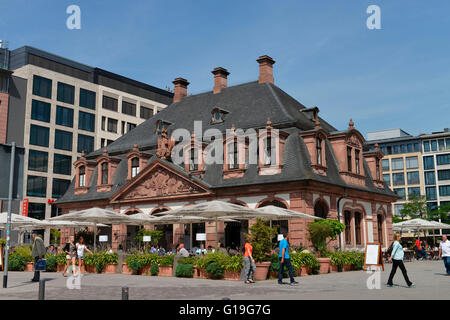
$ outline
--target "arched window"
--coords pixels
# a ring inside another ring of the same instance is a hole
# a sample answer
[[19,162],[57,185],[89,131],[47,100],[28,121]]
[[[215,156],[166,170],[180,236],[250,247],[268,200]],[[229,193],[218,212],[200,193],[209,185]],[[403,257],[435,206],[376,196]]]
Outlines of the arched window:
[[101,184],[108,184],[108,164],[107,162],[103,162],[101,166]]
[[239,168],[238,159],[238,145],[237,141],[235,141],[227,145],[228,157],[228,168],[231,169],[235,169]]
[[362,242],[361,225],[362,223],[362,214],[358,212],[355,212],[354,216],[355,222],[355,243],[359,246]]
[[349,211],[345,211],[344,214],[344,223],[346,228],[345,229],[345,242],[347,245],[351,245],[351,214]]
[[316,150],[317,164],[322,165],[322,139],[318,138],[316,140]]
[[314,215],[321,218],[326,219],[328,215],[328,207],[324,202],[319,200],[320,201],[317,201],[314,207]]
[[79,187],[85,187],[86,185],[86,175],[85,166],[81,166],[79,169]]
[[131,160],[131,176],[134,177],[138,175],[139,173],[139,158],[136,157]]
[[348,172],[352,172],[352,149],[351,147],[347,147],[347,162]]

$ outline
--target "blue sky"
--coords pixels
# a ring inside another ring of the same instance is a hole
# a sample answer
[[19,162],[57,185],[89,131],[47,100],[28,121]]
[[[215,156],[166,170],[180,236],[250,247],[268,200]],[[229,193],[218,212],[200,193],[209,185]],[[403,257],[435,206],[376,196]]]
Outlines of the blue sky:
[[[275,84],[307,106],[318,106],[322,117],[339,129],[345,129],[351,117],[363,135],[370,131],[400,127],[412,134],[437,131],[450,126],[450,1],[437,1],[399,0],[348,0],[344,1],[326,0],[317,1],[305,0],[239,0],[220,1],[216,0],[131,0],[127,1],[107,0],[77,0],[34,1],[0,1],[0,39],[8,40],[12,49],[25,45],[33,46],[89,65],[98,67],[163,88],[170,85],[175,77],[182,76],[190,81],[189,92],[195,94],[213,89],[213,77],[210,71],[220,65],[230,71],[228,84],[233,85],[256,80],[258,75],[257,57],[266,53],[276,60],[274,68]],[[381,7],[381,30],[370,30],[366,28],[367,7],[374,4]],[[66,9],[71,3],[81,7],[81,30],[68,30]]]

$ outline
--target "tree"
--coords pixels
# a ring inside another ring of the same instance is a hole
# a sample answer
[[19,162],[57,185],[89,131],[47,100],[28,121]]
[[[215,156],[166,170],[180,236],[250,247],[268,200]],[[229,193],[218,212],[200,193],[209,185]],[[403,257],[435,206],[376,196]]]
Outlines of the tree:
[[440,219],[442,223],[445,223],[450,224],[450,205],[440,205],[438,209],[431,211],[428,214],[429,219],[437,221]]
[[426,202],[426,198],[425,196],[421,196],[419,197],[415,195],[412,195],[407,203],[405,203],[403,207],[400,211],[400,214],[402,218],[407,217],[407,216],[413,218],[428,218],[429,210]]
[[267,226],[263,220],[258,218],[255,223],[249,228],[251,235],[251,242],[253,249],[253,253],[252,255],[256,262],[262,262],[271,260],[269,255],[272,247],[272,239],[276,236],[277,232],[275,227]]
[[332,240],[335,240],[337,236],[345,230],[345,225],[336,220],[330,219],[325,219],[321,220],[317,220],[309,224],[308,227],[309,239],[310,239],[319,255],[323,257],[327,254],[327,239],[330,238],[328,242]]

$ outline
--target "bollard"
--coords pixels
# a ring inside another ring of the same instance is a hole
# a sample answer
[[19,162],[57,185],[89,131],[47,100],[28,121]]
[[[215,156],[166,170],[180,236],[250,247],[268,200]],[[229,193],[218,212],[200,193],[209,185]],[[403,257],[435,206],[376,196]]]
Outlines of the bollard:
[[40,280],[39,283],[39,300],[45,300],[45,280]]
[[122,287],[122,300],[129,300],[129,288],[127,287]]

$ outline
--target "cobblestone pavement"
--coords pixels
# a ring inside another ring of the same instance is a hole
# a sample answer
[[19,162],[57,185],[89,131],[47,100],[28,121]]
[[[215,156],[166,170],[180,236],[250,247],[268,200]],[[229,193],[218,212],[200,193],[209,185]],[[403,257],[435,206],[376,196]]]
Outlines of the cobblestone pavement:
[[[399,269],[393,282],[399,285],[391,288],[385,286],[391,267],[390,263],[385,267],[385,271],[381,273],[380,289],[368,290],[367,285],[367,279],[372,275],[362,271],[357,271],[300,277],[296,278],[299,286],[278,285],[276,280],[259,281],[255,284],[247,285],[240,281],[209,280],[203,279],[189,279],[166,277],[135,276],[118,274],[87,274],[82,276],[80,289],[68,289],[66,285],[67,278],[63,278],[61,273],[42,273],[41,278],[47,280],[45,298],[49,300],[57,299],[66,300],[79,299],[98,300],[108,300],[121,299],[121,286],[128,286],[130,299],[150,300],[169,299],[217,300],[227,297],[233,300],[241,299],[245,300],[306,299],[415,299],[447,299],[450,295],[450,277],[445,276],[443,261],[419,261],[405,264],[411,280],[418,285],[414,288],[407,288]],[[8,289],[0,288],[0,300],[13,299],[30,299],[34,300],[38,298],[38,283],[31,283],[32,272],[9,272]]]

